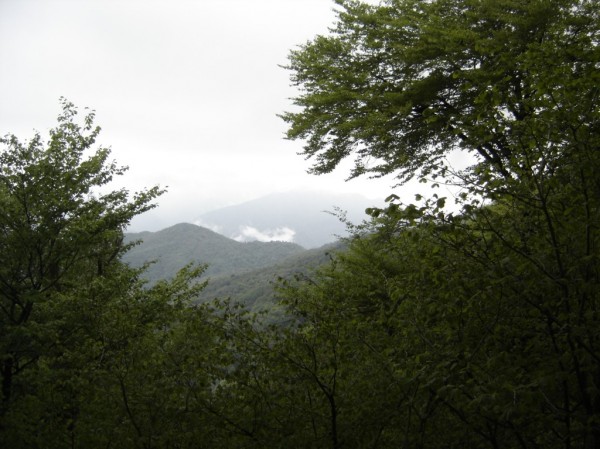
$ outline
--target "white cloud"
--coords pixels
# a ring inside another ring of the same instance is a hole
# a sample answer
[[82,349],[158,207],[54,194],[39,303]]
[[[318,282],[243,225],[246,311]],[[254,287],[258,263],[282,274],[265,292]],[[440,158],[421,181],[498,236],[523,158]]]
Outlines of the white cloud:
[[251,226],[246,225],[244,226],[240,226],[240,233],[232,238],[239,242],[245,242],[257,240],[263,242],[276,241],[293,242],[296,232],[292,229],[288,227],[279,227],[273,230],[269,229],[261,230]]
[[209,223],[201,219],[196,219],[193,223],[193,224],[209,229],[214,232],[222,234],[222,226]]

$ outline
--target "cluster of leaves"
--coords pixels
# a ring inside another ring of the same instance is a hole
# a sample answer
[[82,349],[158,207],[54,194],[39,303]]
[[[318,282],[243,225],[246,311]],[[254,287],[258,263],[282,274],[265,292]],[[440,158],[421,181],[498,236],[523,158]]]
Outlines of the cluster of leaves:
[[287,137],[306,139],[304,155],[316,158],[314,173],[328,173],[344,158],[355,154],[354,177],[366,173],[376,176],[396,172],[402,180],[423,172],[442,171],[441,158],[450,151],[459,148],[475,154],[497,173],[506,176],[517,173],[524,154],[517,149],[526,149],[531,158],[544,156],[542,170],[552,170],[564,152],[563,145],[551,149],[545,142],[561,143],[563,139],[581,139],[593,132],[589,120],[598,99],[598,6],[596,1],[524,1],[439,0],[431,2],[413,0],[388,0],[378,7],[357,1],[336,0],[341,9],[338,21],[330,36],[320,36],[291,54],[289,69],[293,71],[292,79],[303,93],[294,100],[300,111],[282,115],[290,125]]

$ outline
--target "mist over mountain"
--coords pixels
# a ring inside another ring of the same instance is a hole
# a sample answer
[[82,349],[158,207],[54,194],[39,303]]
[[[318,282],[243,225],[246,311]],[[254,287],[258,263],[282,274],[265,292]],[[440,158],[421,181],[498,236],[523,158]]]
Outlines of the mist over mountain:
[[[147,262],[154,261],[143,275],[152,283],[173,277],[179,269],[191,262],[209,265],[205,275],[218,282],[207,290],[207,294],[222,294],[232,285],[233,290],[227,296],[237,296],[236,285],[256,285],[253,289],[261,292],[256,297],[272,296],[272,290],[268,285],[276,276],[269,269],[293,256],[308,260],[314,257],[309,250],[318,248],[317,256],[322,258],[322,247],[336,241],[346,234],[346,226],[335,214],[336,210],[343,211],[351,222],[358,223],[366,218],[365,209],[377,205],[375,201],[356,194],[334,194],[298,192],[274,194],[240,204],[215,210],[201,215],[195,220],[195,224],[182,223],[154,232],[126,233],[126,242],[138,240],[142,242],[124,255],[123,260],[133,266],[140,266]],[[265,268],[251,283],[248,277],[229,278]],[[301,259],[292,259],[294,267],[306,265]],[[280,266],[276,271],[286,272],[291,270]],[[249,298],[238,298],[248,303]]]
[[315,248],[331,242],[346,234],[345,225],[333,213],[338,209],[345,212],[350,221],[359,222],[366,218],[365,208],[379,205],[378,202],[357,194],[337,194],[318,192],[288,192],[286,193],[276,193],[240,204],[211,211],[198,216],[194,221],[195,224],[208,228],[236,241],[279,241],[294,242],[306,248]]

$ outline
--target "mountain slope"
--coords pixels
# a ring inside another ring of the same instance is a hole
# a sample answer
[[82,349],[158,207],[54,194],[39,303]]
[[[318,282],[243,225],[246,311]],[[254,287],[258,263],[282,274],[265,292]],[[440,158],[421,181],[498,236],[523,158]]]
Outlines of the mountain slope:
[[158,261],[149,267],[145,277],[152,282],[162,279],[171,277],[182,267],[191,262],[210,265],[205,273],[212,276],[243,272],[275,264],[288,256],[305,251],[302,247],[296,244],[284,242],[251,242],[243,243],[232,240],[210,230],[193,224],[182,223],[157,232],[129,233],[125,235],[126,242],[142,240],[142,243],[134,247],[124,255],[123,260],[130,265],[137,267],[148,261]]
[[341,241],[321,247],[308,250],[285,258],[273,265],[243,273],[234,273],[226,275],[210,277],[207,285],[200,295],[200,301],[209,301],[216,298],[222,299],[229,298],[234,301],[244,304],[247,308],[254,311],[271,310],[275,302],[275,288],[280,278],[290,279],[297,275],[304,275],[309,276],[320,266],[329,262],[336,252],[344,250],[345,246]]

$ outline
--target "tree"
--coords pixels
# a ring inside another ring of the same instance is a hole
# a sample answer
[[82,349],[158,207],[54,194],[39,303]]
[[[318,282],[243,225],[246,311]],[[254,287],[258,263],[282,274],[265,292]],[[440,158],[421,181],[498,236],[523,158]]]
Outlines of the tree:
[[[163,192],[157,187],[134,194],[132,199],[126,189],[107,191],[105,187],[114,177],[122,175],[127,169],[109,161],[110,150],[103,148],[91,150],[101,128],[93,126],[94,113],[90,111],[79,125],[76,121],[77,109],[63,98],[62,113],[58,118],[58,126],[50,131],[50,137],[46,145],[37,132],[30,141],[22,143],[13,135],[7,135],[0,140],[4,147],[0,153],[0,367],[2,381],[2,401],[0,415],[2,421],[19,406],[37,396],[40,386],[34,379],[47,365],[49,356],[63,357],[68,347],[72,349],[85,326],[81,307],[86,301],[77,297],[78,293],[97,284],[98,280],[108,279],[124,267],[118,259],[127,248],[123,243],[123,232],[132,217],[154,207],[152,201]],[[130,280],[136,276],[135,271],[128,271]]]
[[291,53],[289,66],[294,84],[302,89],[295,102],[301,111],[282,115],[290,126],[287,137],[307,139],[303,154],[317,158],[312,170],[316,173],[328,173],[344,158],[356,155],[352,177],[367,173],[377,176],[398,171],[401,180],[422,172],[443,169],[440,159],[457,148],[471,153],[496,175],[506,178],[520,175],[522,162],[526,159],[541,171],[555,170],[566,149],[591,152],[597,143],[598,74],[597,70],[599,13],[597,1],[566,0],[514,2],[510,0],[490,1],[442,0],[428,2],[405,0],[389,0],[376,7],[357,1],[336,0],[341,9],[330,36],[320,36]]
[[[316,160],[312,172],[328,173],[345,157],[356,156],[352,176],[396,173],[401,184],[412,176],[449,181],[463,188],[456,201],[462,208],[458,214],[444,211],[444,197],[417,198],[417,204],[401,205],[393,195],[386,210],[371,210],[374,219],[368,235],[359,238],[344,265],[338,304],[351,310],[365,310],[365,318],[403,337],[392,344],[403,356],[390,362],[418,383],[412,402],[400,406],[416,413],[425,432],[417,438],[418,428],[408,430],[407,442],[425,447],[596,447],[600,441],[600,343],[598,339],[600,187],[597,172],[600,167],[600,121],[598,80],[600,12],[598,1],[385,1],[379,6],[340,0],[338,20],[330,36],[320,36],[291,54],[292,81],[302,89],[295,102],[301,110],[282,115],[290,125],[287,137],[307,139],[303,154]],[[457,173],[445,159],[457,149],[473,156],[473,166]],[[375,302],[383,285],[393,285],[401,302],[390,310],[389,301]],[[455,431],[440,435],[445,423]],[[327,289],[327,279],[312,288]]]

